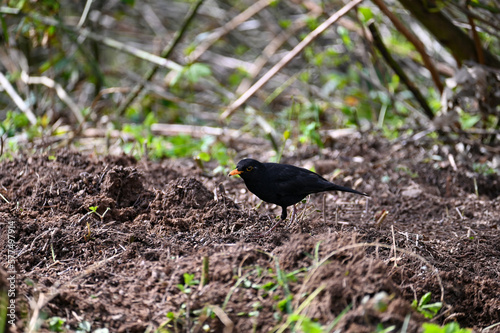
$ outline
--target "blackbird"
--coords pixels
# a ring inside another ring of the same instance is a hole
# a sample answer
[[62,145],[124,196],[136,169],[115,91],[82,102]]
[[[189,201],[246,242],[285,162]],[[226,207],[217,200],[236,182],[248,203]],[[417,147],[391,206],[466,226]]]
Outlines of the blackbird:
[[352,189],[347,187],[337,185],[328,181],[319,175],[309,170],[291,165],[274,163],[262,163],[253,159],[244,159],[239,161],[235,169],[228,174],[231,176],[236,175],[240,175],[243,179],[248,190],[265,202],[272,203],[282,207],[282,211],[281,218],[266,234],[272,231],[281,221],[286,219],[287,215],[287,207],[296,204],[310,194],[327,191],[338,191],[349,192],[361,195],[368,196],[367,194]]

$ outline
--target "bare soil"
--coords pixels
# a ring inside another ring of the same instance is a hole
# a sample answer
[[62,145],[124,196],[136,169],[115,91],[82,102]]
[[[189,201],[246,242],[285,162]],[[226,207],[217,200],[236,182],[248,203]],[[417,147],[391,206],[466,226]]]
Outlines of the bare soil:
[[[453,321],[477,331],[500,321],[500,185],[498,175],[484,175],[473,172],[473,164],[489,160],[496,152],[473,146],[433,146],[429,143],[390,143],[380,139],[340,139],[321,151],[307,146],[281,162],[313,167],[326,178],[371,194],[369,199],[346,193],[317,194],[298,205],[299,217],[292,225],[281,224],[269,237],[254,237],[270,227],[282,208],[263,203],[245,189],[242,179],[207,173],[190,160],[156,162],[138,161],[126,156],[96,156],[67,151],[26,156],[0,163],[0,192],[9,203],[0,198],[0,244],[6,249],[8,222],[14,222],[17,235],[16,259],[17,279],[17,323],[10,331],[27,331],[33,318],[63,317],[71,332],[83,321],[91,323],[93,329],[106,327],[111,332],[142,332],[162,326],[170,331],[200,331],[205,324],[214,332],[269,332],[285,323],[289,312],[305,306],[301,314],[322,324],[328,324],[350,306],[336,327],[343,332],[373,332],[379,327],[395,325],[398,332],[410,313],[407,332],[421,332],[422,323],[430,320],[411,308],[411,302],[428,292],[432,292],[432,302],[444,301],[444,307],[432,321],[441,325]],[[209,259],[207,284],[186,285],[184,274],[194,274],[194,280],[201,280],[204,257]],[[249,153],[235,146],[239,157],[247,157]],[[253,152],[250,157],[265,160],[266,155]],[[42,322],[39,332],[48,330],[46,322]],[[94,205],[102,216],[88,211]],[[2,262],[7,262],[7,251],[2,251]],[[498,325],[488,332],[500,332]]]

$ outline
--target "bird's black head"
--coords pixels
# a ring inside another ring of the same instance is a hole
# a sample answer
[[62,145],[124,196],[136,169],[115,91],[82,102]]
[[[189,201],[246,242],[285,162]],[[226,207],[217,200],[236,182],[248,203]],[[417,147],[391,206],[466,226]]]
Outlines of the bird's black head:
[[260,162],[256,160],[252,159],[243,159],[237,163],[236,169],[232,170],[229,174],[231,176],[235,175],[239,175],[243,178],[245,179],[245,177],[250,177],[259,173],[259,171],[263,170],[264,169],[264,165]]

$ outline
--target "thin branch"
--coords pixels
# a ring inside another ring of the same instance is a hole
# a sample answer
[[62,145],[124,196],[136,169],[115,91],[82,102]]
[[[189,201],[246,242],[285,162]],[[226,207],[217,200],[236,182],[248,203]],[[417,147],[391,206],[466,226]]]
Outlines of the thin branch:
[[35,116],[33,112],[30,108],[23,100],[18,94],[8,80],[0,70],[0,84],[4,89],[16,105],[21,111],[25,113],[28,119],[32,125],[35,125],[37,121]]
[[144,2],[140,8],[140,10],[145,21],[150,27],[156,36],[160,37],[164,37],[169,35],[169,33],[162,23],[161,19],[157,16],[156,12],[151,8],[150,4]]
[[24,71],[22,71],[21,76],[21,80],[27,84],[41,84],[47,87],[55,90],[58,96],[70,109],[76,118],[79,124],[85,119],[81,113],[80,107],[75,103],[59,83],[55,82],[53,79],[46,77],[31,77]]
[[[471,31],[477,55],[478,62],[483,65],[485,64],[484,54],[483,50],[481,46],[481,41],[477,32],[476,26],[473,18],[469,15],[467,15],[467,18],[469,23],[471,27]],[[468,8],[470,1],[468,0],[465,5]]]
[[273,0],[260,0],[249,7],[244,11],[235,17],[223,26],[213,31],[191,54],[188,58],[188,63],[193,63],[218,40],[222,37],[253,16],[269,5]]
[[173,124],[157,123],[151,125],[151,130],[154,135],[169,136],[173,136],[182,134],[186,134],[193,137],[198,138],[203,137],[207,135],[214,136],[241,137],[242,133],[238,130],[223,128],[204,126],[189,125],[179,124]]
[[21,11],[20,9],[6,6],[0,6],[0,14],[12,14],[16,15],[20,13]]
[[93,1],[94,0],[87,0],[85,5],[84,10],[76,27],[78,29],[80,29],[82,27],[86,20],[88,16],[88,14],[90,10],[91,5]]
[[430,120],[434,118],[434,113],[421,93],[394,59],[385,46],[379,33],[373,21],[368,24],[369,29],[372,34],[374,43],[377,48],[380,52],[387,63],[394,71],[413,94],[415,98],[421,106],[424,112]]
[[[496,21],[493,16],[487,16],[485,15],[481,16],[472,11],[467,7],[467,8],[457,3],[451,2],[447,3],[463,14],[471,17],[477,21],[482,23],[488,26],[494,30],[488,29],[487,31],[485,27],[481,28],[485,30],[490,34],[497,36],[500,36],[496,32],[500,31],[500,25]],[[468,4],[473,7],[476,5],[473,1]],[[483,14],[485,13],[480,13]]]
[[409,41],[414,45],[417,51],[421,56],[425,66],[431,74],[433,80],[440,93],[442,93],[444,88],[439,76],[439,74],[436,68],[427,53],[424,44],[411,32],[409,30],[389,9],[382,0],[372,0],[380,9],[391,21],[399,32],[401,32],[406,38]]
[[72,143],[75,138],[79,136],[82,132],[85,124],[95,111],[95,109],[102,96],[109,94],[116,93],[125,93],[130,91],[130,87],[113,87],[100,90],[98,94],[94,99],[90,107],[90,111],[86,114],[83,120],[79,125],[74,131],[72,136],[68,140],[68,147]]
[[[249,71],[250,78],[244,78],[236,90],[236,94],[241,94],[248,89],[251,83],[250,79],[252,79],[256,77],[269,60],[278,50],[285,42],[293,36],[301,29],[306,25],[305,19],[299,19],[292,24],[287,30],[283,31],[272,40],[264,49],[259,57],[254,61],[253,66],[250,67]],[[309,12],[306,16],[312,18],[316,18],[322,13],[315,12]]]
[[139,58],[155,64],[156,65],[176,71],[181,71],[183,67],[180,65],[172,61],[153,54],[121,42],[108,37],[105,37],[101,34],[94,33],[87,29],[77,29],[74,27],[68,26],[55,19],[43,16],[37,13],[29,12],[28,16],[43,23],[44,24],[54,26],[62,29],[68,32],[77,34],[103,44],[116,50],[125,52]]
[[303,51],[306,46],[307,46],[325,31],[329,27],[353,8],[362,2],[364,0],[353,0],[346,5],[330,17],[318,27],[304,38],[298,45],[287,54],[247,91],[234,102],[221,114],[220,119],[224,120],[229,117],[252,96],[295,57]]
[[[187,28],[195,16],[199,8],[202,4],[204,0],[198,0],[190,9],[185,18],[183,23],[180,28],[176,33],[172,41],[161,53],[161,58],[166,59],[169,57],[182,38],[187,29]],[[125,111],[128,107],[131,104],[144,88],[146,82],[150,81],[158,69],[158,66],[155,66],[149,70],[144,77],[143,82],[135,86],[133,90],[127,96],[125,100],[119,107],[117,111],[117,115],[123,115]]]

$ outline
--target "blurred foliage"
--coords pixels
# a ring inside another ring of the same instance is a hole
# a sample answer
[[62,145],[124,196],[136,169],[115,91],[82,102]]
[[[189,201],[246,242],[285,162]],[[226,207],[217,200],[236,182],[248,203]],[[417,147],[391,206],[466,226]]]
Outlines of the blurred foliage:
[[[220,167],[228,167],[232,157],[233,157],[224,144],[213,136],[205,136],[200,139],[194,138],[189,135],[184,134],[168,136],[162,136],[154,135],[149,128],[152,124],[158,121],[151,112],[141,124],[125,124],[123,127],[123,133],[131,135],[134,139],[133,141],[124,143],[123,148],[125,153],[135,156],[138,159],[145,157],[155,160],[166,158],[195,157],[205,162],[215,160]],[[225,171],[225,168],[218,168],[215,172]]]
[[[165,138],[154,137],[147,129],[153,122],[221,126],[219,116],[224,109],[330,15],[343,6],[340,1],[323,2],[321,7],[299,2],[275,1],[248,19],[225,30],[224,25],[251,5],[253,1],[213,1],[202,6],[167,63],[160,66],[153,78],[144,82],[145,73],[158,63],[157,56],[174,37],[193,1],[80,1],[11,1],[0,8],[1,34],[0,68],[25,107],[31,109],[38,120],[37,125],[29,125],[18,110],[20,106],[10,94],[0,94],[0,114],[2,137],[7,139],[25,131],[27,143],[37,137],[57,133],[57,127],[65,125],[78,136],[85,136],[85,128],[116,129],[133,135],[135,142],[125,144],[126,150],[141,154],[145,144],[150,150],[147,154],[154,158],[197,155],[207,153],[203,141],[176,135]],[[435,125],[423,115],[413,95],[381,58],[367,34],[366,25],[370,20],[377,24],[392,55],[418,88],[435,114],[456,112],[458,121],[440,126],[461,133],[476,129],[496,131],[500,129],[500,99],[494,92],[500,79],[494,75],[471,75],[487,83],[471,92],[459,79],[452,76],[460,66],[438,40],[424,29],[414,17],[397,2],[388,4],[390,10],[423,42],[433,62],[440,65],[440,81],[448,87],[444,95],[436,88],[417,50],[373,2],[364,2],[306,47],[304,51],[276,75],[246,103],[255,110],[249,113],[238,111],[223,122],[225,126],[243,129],[263,138],[268,132],[254,117],[259,116],[278,133],[289,131],[290,137],[284,140],[277,135],[275,139],[293,146],[312,144],[322,147],[325,141],[321,130],[354,126],[364,132],[375,131],[392,139],[410,135]],[[462,27],[473,17],[480,41],[491,54],[500,54],[499,34],[492,28],[500,26],[499,10],[494,3],[470,2],[468,7],[453,3],[442,3],[433,10],[444,12]],[[132,88],[142,82],[146,86],[123,114],[115,113]],[[493,143],[499,140],[471,131],[468,137]],[[473,72],[476,65],[466,64]],[[483,66],[488,73],[497,73]],[[287,33],[287,39],[277,38]]]

